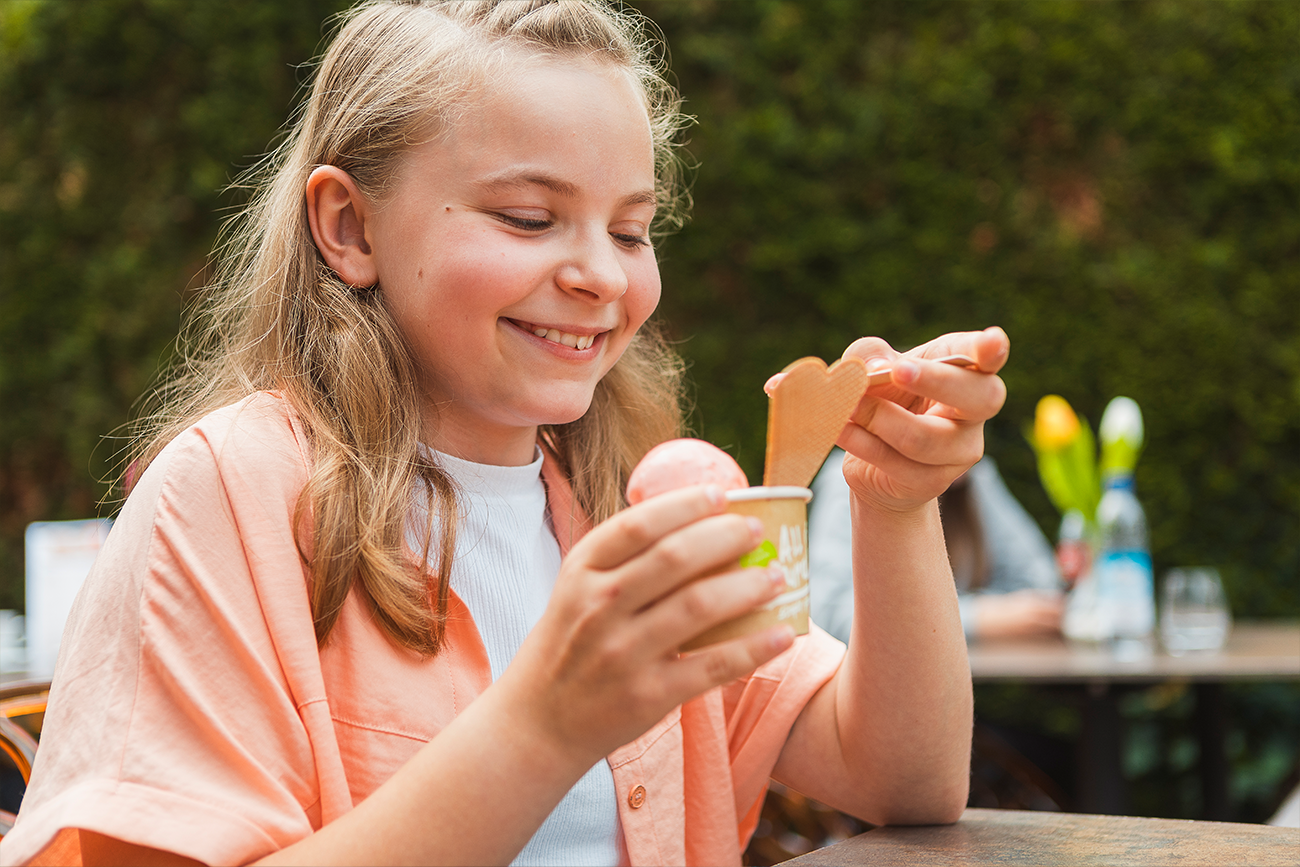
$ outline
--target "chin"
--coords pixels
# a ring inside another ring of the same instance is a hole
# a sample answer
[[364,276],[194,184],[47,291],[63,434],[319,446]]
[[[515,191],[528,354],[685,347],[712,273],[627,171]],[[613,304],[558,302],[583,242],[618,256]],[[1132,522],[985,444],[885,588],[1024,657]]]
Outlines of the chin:
[[555,426],[573,423],[586,415],[590,409],[593,402],[592,395],[588,394],[583,400],[570,400],[558,399],[546,407],[543,412],[539,413],[539,424]]
[[549,419],[541,424],[556,426],[570,424],[580,419],[586,415],[590,404],[580,410],[571,412],[553,412],[549,414]]

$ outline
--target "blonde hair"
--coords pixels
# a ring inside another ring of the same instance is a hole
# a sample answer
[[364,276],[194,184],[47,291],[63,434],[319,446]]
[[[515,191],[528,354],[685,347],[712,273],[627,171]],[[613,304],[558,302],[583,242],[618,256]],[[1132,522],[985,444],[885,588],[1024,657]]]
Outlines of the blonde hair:
[[[245,180],[256,190],[249,205],[224,228],[216,277],[203,294],[183,340],[183,360],[152,396],[158,411],[143,417],[130,474],[139,473],[173,437],[207,413],[261,390],[278,389],[290,400],[307,432],[314,453],[310,476],[297,504],[300,549],[311,568],[310,595],[318,643],[327,641],[347,595],[357,584],[372,604],[378,623],[395,642],[424,654],[436,653],[442,642],[458,512],[454,483],[420,447],[421,411],[415,364],[376,287],[349,287],[325,264],[315,247],[306,216],[304,189],[311,170],[326,163],[347,171],[367,198],[381,202],[392,180],[398,155],[455,123],[457,110],[490,75],[525,56],[571,57],[624,69],[643,94],[654,140],[657,199],[656,232],[679,224],[688,203],[673,143],[683,124],[678,95],[663,77],[663,63],[646,19],[590,0],[445,0],[441,2],[371,0],[346,13],[287,137]],[[624,507],[623,492],[630,470],[650,447],[681,432],[681,364],[652,325],[641,330],[620,360],[597,386],[590,411],[572,423],[546,427],[540,435],[572,482],[576,502],[596,522]],[[423,524],[421,559],[412,563],[406,544],[417,491],[422,488],[431,507]]]

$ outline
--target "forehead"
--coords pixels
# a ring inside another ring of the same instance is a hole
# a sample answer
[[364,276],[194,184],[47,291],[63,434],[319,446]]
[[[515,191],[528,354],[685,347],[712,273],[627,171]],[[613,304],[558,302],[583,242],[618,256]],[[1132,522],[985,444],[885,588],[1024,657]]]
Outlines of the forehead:
[[461,180],[500,189],[550,179],[542,184],[564,194],[596,181],[652,188],[654,179],[654,151],[649,116],[642,93],[629,73],[619,67],[581,59],[538,58],[511,65],[475,87],[438,137],[414,148],[408,156],[409,168],[419,172],[416,164],[425,163],[431,171],[451,173]]

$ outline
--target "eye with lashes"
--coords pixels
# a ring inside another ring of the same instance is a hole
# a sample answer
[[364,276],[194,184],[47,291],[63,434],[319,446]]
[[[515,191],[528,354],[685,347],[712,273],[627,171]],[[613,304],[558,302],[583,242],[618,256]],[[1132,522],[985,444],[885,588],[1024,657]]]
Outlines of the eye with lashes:
[[[524,218],[506,213],[497,212],[493,215],[501,221],[515,228],[527,231],[540,231],[550,228],[554,225],[554,221],[547,219]],[[647,237],[631,233],[611,232],[610,235],[620,244],[629,248],[636,248],[647,247],[651,244]]]
[[649,239],[643,236],[625,233],[611,233],[611,236],[619,243],[629,248],[649,247],[650,243]]
[[516,216],[505,213],[496,213],[496,218],[513,227],[528,231],[540,231],[549,228],[553,225],[553,221],[548,219],[533,219]]

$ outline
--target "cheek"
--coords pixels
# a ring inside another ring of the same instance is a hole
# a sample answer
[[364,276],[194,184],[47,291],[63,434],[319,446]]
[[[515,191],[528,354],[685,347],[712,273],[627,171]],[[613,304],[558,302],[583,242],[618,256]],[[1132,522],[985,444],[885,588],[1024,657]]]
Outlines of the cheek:
[[629,287],[626,297],[626,306],[629,322],[634,328],[639,328],[654,311],[659,303],[661,292],[661,282],[657,264],[652,260],[651,264],[638,274],[629,283]]
[[481,312],[490,311],[516,303],[533,292],[548,264],[545,258],[521,245],[503,242],[498,234],[467,234],[463,243],[454,239],[444,247],[437,269],[437,286],[455,304]]

